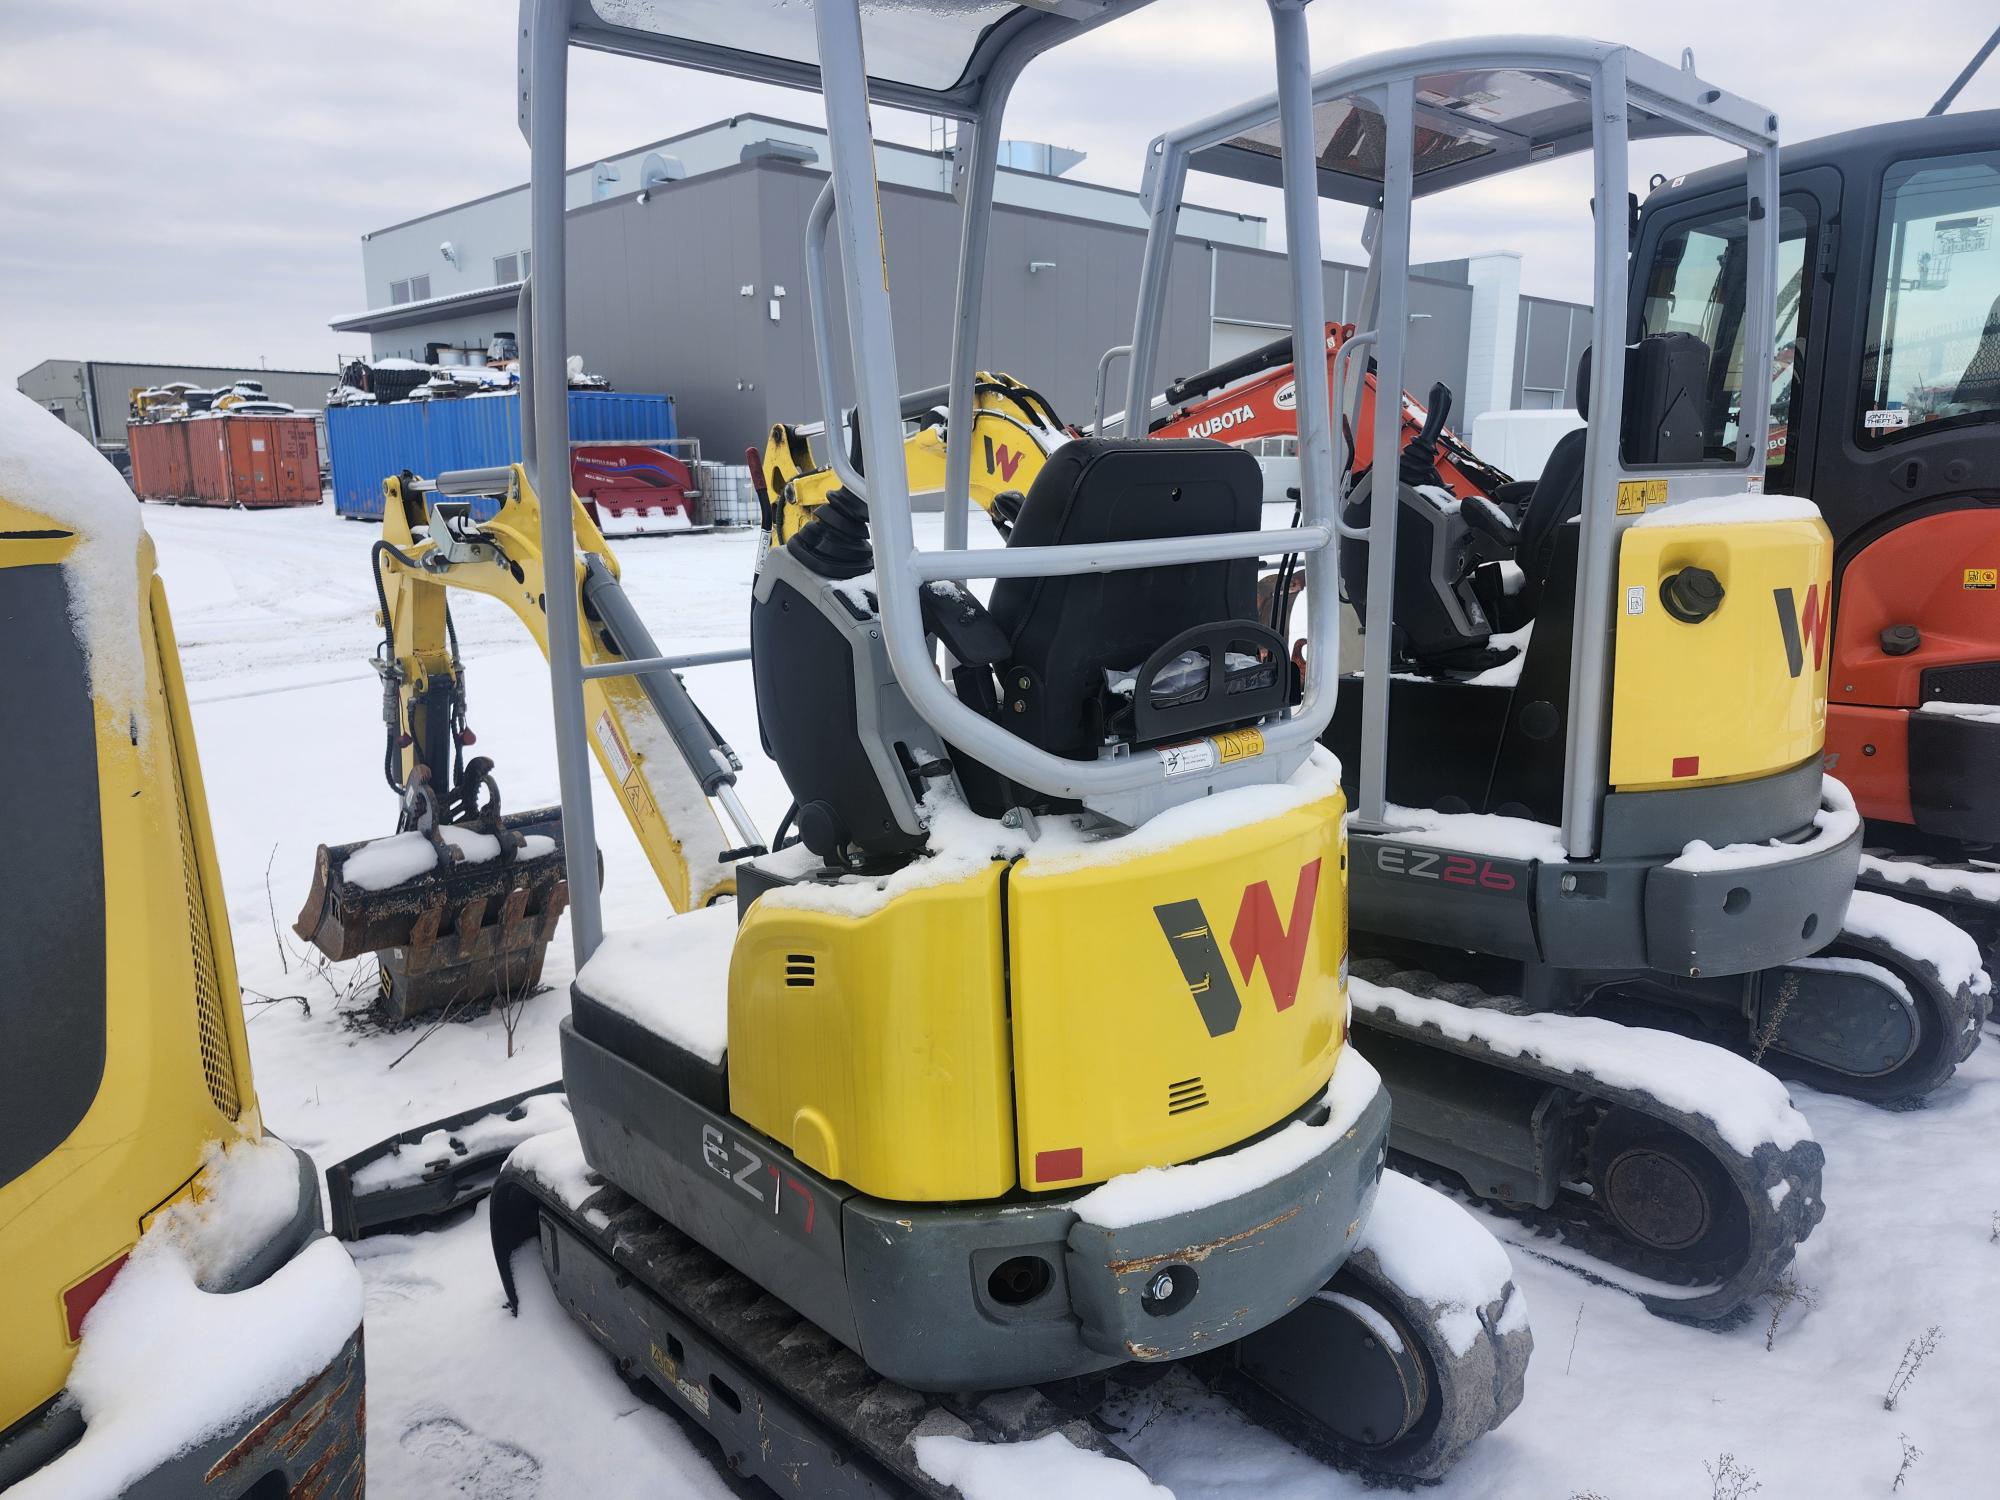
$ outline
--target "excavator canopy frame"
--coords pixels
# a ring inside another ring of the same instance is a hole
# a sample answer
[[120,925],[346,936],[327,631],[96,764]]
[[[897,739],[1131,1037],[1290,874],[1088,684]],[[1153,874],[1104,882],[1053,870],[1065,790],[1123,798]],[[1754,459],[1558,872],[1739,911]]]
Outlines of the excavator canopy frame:
[[[1373,345],[1378,391],[1404,388],[1405,339],[1383,332],[1405,328],[1409,315],[1410,231],[1414,200],[1562,156],[1591,153],[1594,204],[1620,207],[1594,213],[1592,347],[1623,348],[1627,321],[1628,151],[1630,141],[1673,136],[1706,137],[1745,153],[1749,239],[1747,329],[1764,331],[1766,361],[1777,293],[1778,118],[1769,109],[1713,86],[1697,74],[1689,51],[1677,68],[1622,45],[1564,36],[1494,36],[1432,43],[1380,53],[1323,71],[1312,80],[1312,161],[1319,196],[1371,209],[1371,256],[1354,347]],[[1631,518],[1612,507],[1621,485],[1635,478],[1665,485],[1667,503],[1762,487],[1769,399],[1767,382],[1748,382],[1734,461],[1687,468],[1627,465],[1619,441],[1625,382],[1624,360],[1596,359],[1592,366],[1569,722],[1565,755],[1562,832],[1566,853],[1582,860],[1596,853],[1607,774],[1618,537]],[[1275,93],[1158,137],[1149,148],[1142,194],[1150,220],[1128,372],[1127,411],[1145,411],[1152,390],[1177,213],[1190,169],[1266,184],[1282,182],[1287,156]],[[1392,524],[1369,558],[1364,679],[1386,688],[1390,678],[1395,534]],[[1363,830],[1385,831],[1389,697],[1385,689],[1364,696],[1357,818]],[[1397,452],[1398,402],[1375,403],[1374,453]],[[1342,410],[1353,409],[1364,369],[1349,360],[1342,381]]]
[[[869,108],[871,101],[960,120],[957,185],[964,213],[947,407],[951,432],[970,432],[979,317],[1002,114],[1014,81],[1030,59],[1100,24],[1135,11],[1148,0],[820,0],[810,7],[701,0],[521,0],[519,121],[531,148],[530,241],[538,284],[524,328],[524,448],[536,492],[547,494],[538,456],[567,454],[564,219],[567,53],[571,45],[821,92],[827,108],[830,191],[809,237],[808,262],[818,269],[819,235],[837,236],[863,451],[875,455],[901,451],[900,399]],[[1333,664],[1309,661],[1301,708],[1264,728],[1262,753],[1215,767],[1196,785],[1168,784],[1168,757],[1110,750],[1094,761],[1067,760],[1036,747],[958,701],[940,676],[923,628],[919,590],[931,582],[1005,576],[1054,576],[1290,553],[1304,556],[1315,634],[1331,634],[1337,560],[1326,373],[1301,377],[1302,525],[1282,530],[1011,550],[967,548],[970,444],[947,447],[944,547],[919,552],[912,537],[907,479],[899,464],[876,463],[866,480],[885,648],[902,692],[942,739],[1006,777],[1131,824],[1197,792],[1282,779],[1306,759],[1333,713]],[[542,505],[552,703],[570,878],[573,947],[580,965],[601,941],[601,915],[587,862],[595,846],[583,709],[569,507]],[[1303,175],[1285,191],[1294,326],[1302,346],[1324,329],[1315,184]],[[1285,139],[1302,158],[1310,144],[1310,67],[1302,0],[1269,0]],[[826,410],[838,410],[823,336],[820,369]],[[815,305],[815,327],[824,335],[826,310]],[[884,68],[869,72],[864,42]]]

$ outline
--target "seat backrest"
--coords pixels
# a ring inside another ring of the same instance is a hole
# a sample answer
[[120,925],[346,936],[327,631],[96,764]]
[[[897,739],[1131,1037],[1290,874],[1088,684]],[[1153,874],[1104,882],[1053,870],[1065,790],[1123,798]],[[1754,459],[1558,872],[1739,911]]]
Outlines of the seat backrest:
[[[988,609],[1011,643],[1001,683],[1001,721],[1042,748],[1074,759],[1096,754],[1104,672],[1136,668],[1172,638],[1198,625],[1256,618],[1255,559],[1040,578],[1001,578],[994,583]],[[1245,451],[1208,439],[1087,439],[1072,440],[1055,451],[1031,485],[1009,539],[1009,547],[1094,544],[1258,529],[1261,523],[1262,474],[1254,458]]]

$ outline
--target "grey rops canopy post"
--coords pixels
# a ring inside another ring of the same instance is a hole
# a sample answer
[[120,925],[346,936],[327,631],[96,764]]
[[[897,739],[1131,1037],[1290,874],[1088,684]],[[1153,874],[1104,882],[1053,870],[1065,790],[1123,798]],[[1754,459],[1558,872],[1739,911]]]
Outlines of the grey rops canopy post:
[[[1499,36],[1411,47],[1324,71],[1311,82],[1313,146],[1299,152],[1282,117],[1282,91],[1171,133],[1152,143],[1143,191],[1150,218],[1128,377],[1127,411],[1144,412],[1153,387],[1175,220],[1189,168],[1271,185],[1291,183],[1296,162],[1311,161],[1319,195],[1377,211],[1360,336],[1376,346],[1378,391],[1373,434],[1377,466],[1399,451],[1411,218],[1415,200],[1523,166],[1587,150],[1593,156],[1594,348],[1626,345],[1627,146],[1634,139],[1695,135],[1720,141],[1747,154],[1748,327],[1769,327],[1775,311],[1778,161],[1776,116],[1705,82],[1686,56],[1679,69],[1618,45],[1568,38]],[[1563,841],[1572,858],[1594,854],[1606,777],[1613,599],[1619,537],[1628,520],[1614,509],[1619,485],[1627,476],[1616,418],[1622,408],[1624,361],[1593,359],[1586,451],[1570,716],[1564,775]],[[1385,827],[1391,621],[1396,527],[1391,521],[1371,541],[1358,818],[1363,827]],[[1667,484],[1668,502],[1762,486],[1770,383],[1747,381],[1734,463],[1636,471]],[[1303,377],[1320,362],[1300,359],[1300,413],[1325,411],[1324,397],[1310,398]],[[1308,627],[1315,642],[1333,641],[1332,620],[1314,608]],[[1295,277],[1306,247],[1290,245]],[[1316,347],[1300,329],[1295,348]],[[1345,385],[1360,390],[1360,370]]]

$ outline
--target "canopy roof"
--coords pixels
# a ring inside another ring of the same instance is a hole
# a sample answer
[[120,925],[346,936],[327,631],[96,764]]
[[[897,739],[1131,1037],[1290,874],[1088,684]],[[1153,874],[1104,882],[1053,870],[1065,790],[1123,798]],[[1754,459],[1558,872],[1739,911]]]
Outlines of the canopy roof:
[[[1691,60],[1678,69],[1613,44],[1564,38],[1491,37],[1402,49],[1319,74],[1314,83],[1315,142],[1320,196],[1370,206],[1381,199],[1385,132],[1380,90],[1400,78],[1414,81],[1413,193],[1421,196],[1538,161],[1591,149],[1591,80],[1609,64],[1626,75],[1629,139],[1708,134],[1748,145],[1775,137],[1776,120],[1760,107],[1704,83],[1692,70]],[[1254,104],[1180,133],[1194,149],[1190,168],[1274,186],[1282,180],[1275,95]]]
[[[862,0],[861,11],[871,96],[884,104],[961,117],[976,111],[987,74],[997,58],[1021,44],[1033,54],[1150,0]],[[571,44],[817,91],[820,87],[812,0],[571,0]]]

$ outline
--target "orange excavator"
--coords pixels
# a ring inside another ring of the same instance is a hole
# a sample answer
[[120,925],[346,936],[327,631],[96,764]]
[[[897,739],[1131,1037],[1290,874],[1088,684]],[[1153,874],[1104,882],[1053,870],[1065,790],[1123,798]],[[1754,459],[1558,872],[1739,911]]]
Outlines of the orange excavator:
[[[1255,438],[1293,435],[1296,430],[1296,381],[1291,337],[1286,336],[1192,376],[1177,378],[1163,393],[1171,414],[1155,421],[1149,435],[1160,438],[1212,438],[1239,446]],[[1484,495],[1506,505],[1513,499],[1516,480],[1478,458],[1461,438],[1446,428],[1439,429],[1437,472],[1455,496]],[[1372,466],[1374,379],[1372,370],[1365,377],[1357,414],[1341,438],[1349,470],[1359,474]],[[1428,406],[1404,392],[1402,441],[1406,446],[1422,432],[1430,415]],[[1354,324],[1327,324],[1324,353],[1332,376],[1343,347],[1355,332]]]

